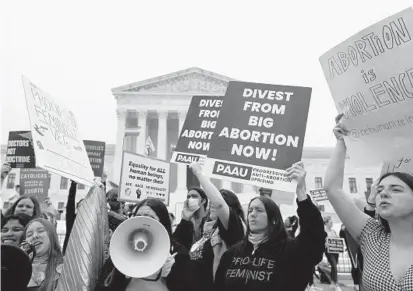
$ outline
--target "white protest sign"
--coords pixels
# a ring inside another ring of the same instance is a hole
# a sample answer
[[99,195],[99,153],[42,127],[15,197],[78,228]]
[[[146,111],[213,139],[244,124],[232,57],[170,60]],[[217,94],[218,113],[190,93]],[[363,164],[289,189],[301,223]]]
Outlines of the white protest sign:
[[170,175],[170,163],[165,161],[152,158],[129,152],[124,151],[123,154],[121,170],[121,176],[119,188],[119,200],[122,201],[138,202],[148,198],[153,198],[158,199],[165,203],[168,207],[169,203]]
[[338,111],[344,113],[344,125],[349,129],[350,133],[346,138],[346,142],[351,159],[366,165],[396,159],[399,152],[407,147],[411,148],[413,144],[413,31],[413,10],[410,8],[385,19],[365,29],[343,42],[326,53],[319,59]]
[[313,201],[319,202],[328,201],[328,199],[326,191],[323,189],[317,189],[315,190],[311,190],[309,191],[312,199],[313,199]]
[[340,238],[329,238],[328,236],[326,245],[327,249],[327,252],[330,253],[334,253],[338,254],[339,253],[343,253],[345,249],[345,243],[344,239]]
[[94,174],[81,136],[80,136],[78,124],[73,113],[48,94],[30,82],[30,80],[23,76],[23,86],[25,91],[26,101],[30,121],[36,160],[36,166],[90,187],[93,185]]

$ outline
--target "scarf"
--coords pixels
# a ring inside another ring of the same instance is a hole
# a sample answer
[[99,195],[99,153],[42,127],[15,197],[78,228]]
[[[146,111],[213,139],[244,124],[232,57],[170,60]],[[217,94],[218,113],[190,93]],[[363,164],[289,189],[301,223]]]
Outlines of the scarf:
[[257,234],[251,233],[248,236],[248,240],[253,246],[253,250],[252,254],[254,255],[254,254],[257,249],[259,245],[267,240],[267,236],[266,233],[261,233]]

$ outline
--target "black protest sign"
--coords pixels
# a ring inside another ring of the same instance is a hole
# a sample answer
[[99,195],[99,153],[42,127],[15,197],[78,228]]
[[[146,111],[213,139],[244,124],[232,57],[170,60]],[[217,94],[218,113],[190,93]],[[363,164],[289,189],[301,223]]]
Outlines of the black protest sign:
[[6,162],[10,164],[11,168],[35,168],[35,155],[32,140],[31,131],[10,131],[9,134],[9,138],[7,146],[6,158]]
[[220,111],[223,101],[223,97],[215,96],[193,96],[189,109],[178,140],[177,145],[173,153],[171,160],[172,163],[177,163],[190,164],[206,157],[210,148],[210,141],[215,131],[216,126]]
[[104,169],[105,146],[105,142],[87,140],[83,140],[87,154],[95,177],[102,177]]
[[205,166],[206,173],[212,177],[219,178],[224,176],[230,180],[275,189],[274,184],[278,184],[277,189],[296,192],[294,187],[282,187],[292,183],[285,176],[284,170],[301,160],[312,88],[302,87],[264,84],[241,82],[234,81],[229,83],[221,110],[220,115],[212,141]]
[[334,238],[328,237],[327,240],[327,252],[330,253],[343,253],[345,248],[345,243],[344,239],[340,238]]
[[38,199],[41,204],[48,195],[48,192],[50,184],[50,177],[47,171],[39,168],[35,168],[27,169],[24,168],[20,170],[20,194],[23,195],[34,196]]

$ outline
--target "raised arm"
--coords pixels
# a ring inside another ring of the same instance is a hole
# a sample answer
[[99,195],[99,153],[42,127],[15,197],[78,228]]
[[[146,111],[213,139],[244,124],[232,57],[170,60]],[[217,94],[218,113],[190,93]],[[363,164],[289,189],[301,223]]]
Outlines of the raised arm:
[[334,133],[337,139],[337,143],[329,163],[325,176],[325,182],[324,189],[326,190],[328,198],[340,219],[344,224],[351,235],[356,239],[358,238],[367,222],[369,217],[359,210],[355,203],[352,200],[343,190],[343,184],[345,161],[347,149],[343,136],[348,132],[344,126],[339,121],[334,129]]
[[321,260],[324,249],[326,235],[324,229],[324,224],[319,210],[312,202],[308,195],[306,193],[306,187],[305,182],[306,172],[302,162],[298,162],[290,168],[286,170],[288,178],[289,177],[297,180],[297,206],[298,204],[297,213],[299,218],[300,228],[300,232],[295,240],[297,248],[297,257],[305,256],[309,258],[313,266]]
[[224,199],[219,191],[215,186],[210,180],[210,179],[204,176],[202,172],[201,163],[194,163],[190,166],[194,174],[198,179],[201,185],[209,199],[211,204],[215,209],[217,211],[217,215],[225,229],[228,229],[230,212],[229,208]]

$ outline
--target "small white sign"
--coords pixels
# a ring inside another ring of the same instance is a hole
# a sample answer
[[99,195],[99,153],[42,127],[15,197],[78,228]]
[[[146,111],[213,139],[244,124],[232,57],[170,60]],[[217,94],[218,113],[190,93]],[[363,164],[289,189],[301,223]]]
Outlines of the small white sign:
[[134,153],[124,151],[123,154],[121,172],[121,178],[119,188],[119,200],[121,201],[138,202],[148,198],[153,198],[158,199],[165,203],[168,207],[169,203],[170,175],[170,163],[165,161],[144,156]]
[[26,101],[30,122],[36,161],[36,166],[90,187],[93,186],[93,182],[94,176],[84,144],[79,132],[78,124],[74,115],[69,109],[63,106],[54,98],[36,86],[26,77],[22,76],[24,90],[25,90]]
[[327,238],[327,245],[326,243],[328,253],[343,253],[345,249],[345,243],[344,239],[340,238]]
[[319,202],[328,201],[328,199],[326,191],[323,189],[318,189],[314,190],[310,190],[310,194],[312,199],[316,202]]

